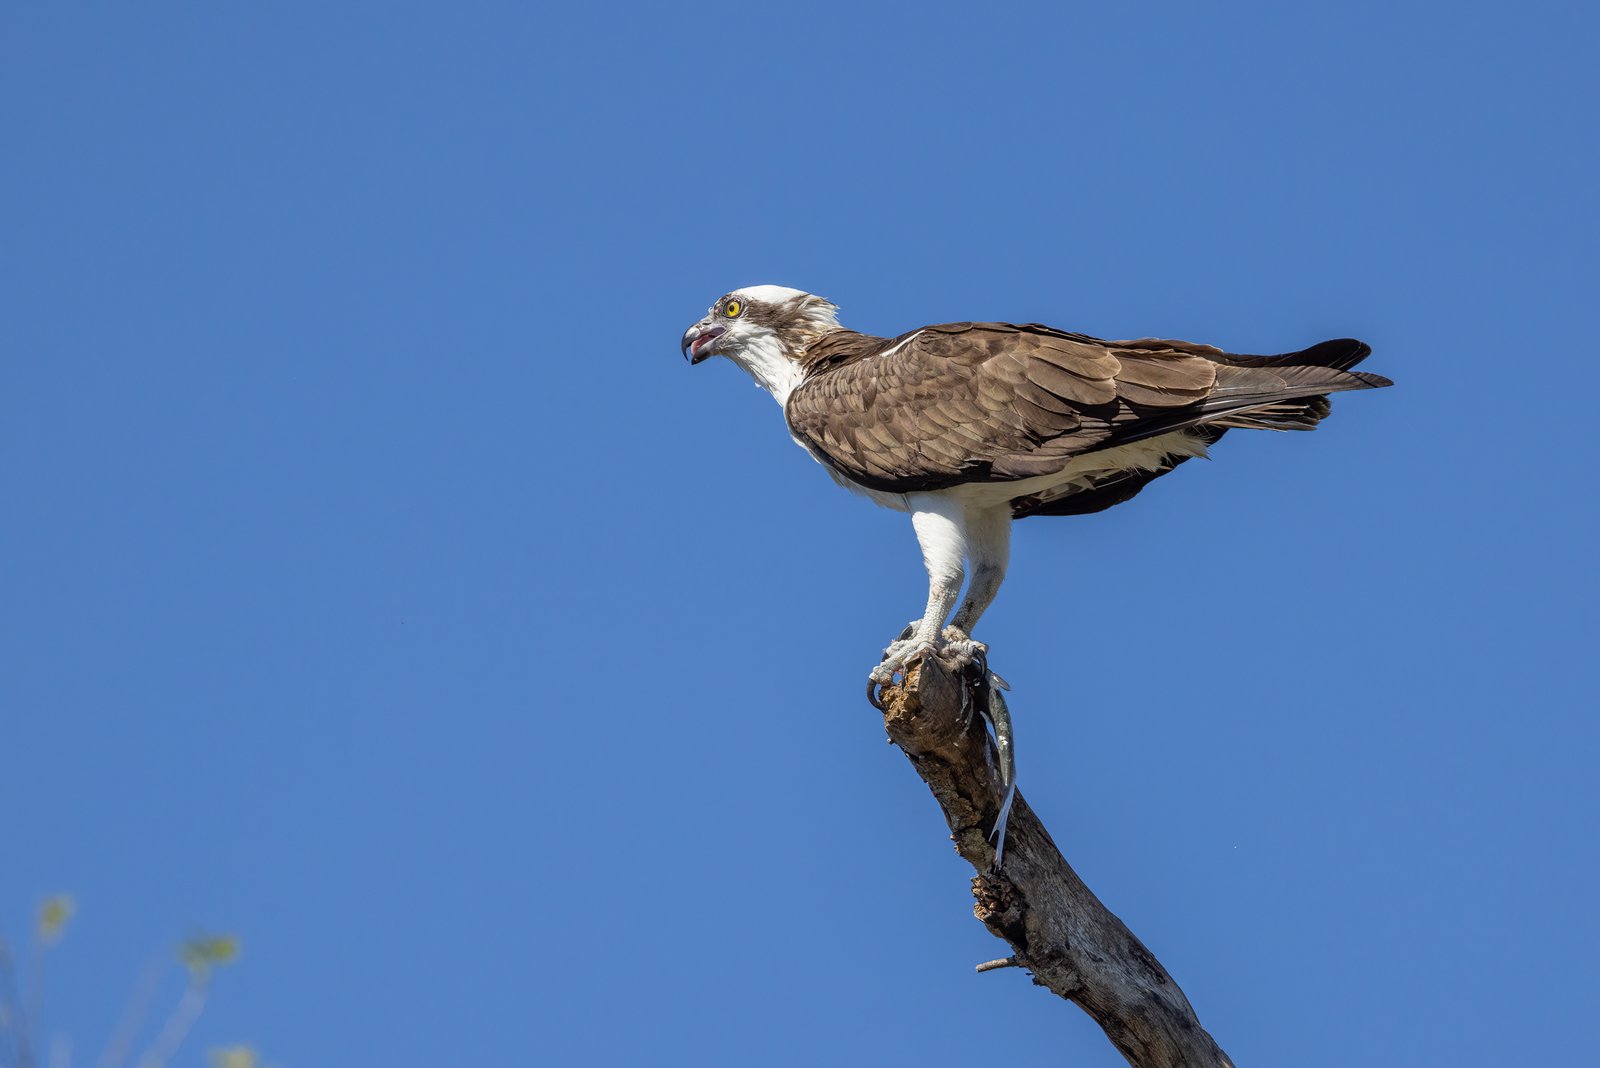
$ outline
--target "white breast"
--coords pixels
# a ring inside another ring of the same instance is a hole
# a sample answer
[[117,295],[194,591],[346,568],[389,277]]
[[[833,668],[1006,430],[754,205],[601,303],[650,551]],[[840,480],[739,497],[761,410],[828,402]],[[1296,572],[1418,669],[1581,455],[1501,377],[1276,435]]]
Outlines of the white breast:
[[753,333],[740,349],[729,353],[730,359],[750,374],[757,384],[768,391],[781,406],[785,404],[790,394],[800,383],[804,376],[804,370],[797,362],[786,355],[774,332],[764,328]]

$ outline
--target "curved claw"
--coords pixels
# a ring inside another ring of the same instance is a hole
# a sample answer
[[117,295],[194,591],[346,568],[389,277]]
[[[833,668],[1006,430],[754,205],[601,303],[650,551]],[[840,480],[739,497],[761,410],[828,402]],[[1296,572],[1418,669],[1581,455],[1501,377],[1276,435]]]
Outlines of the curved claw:
[[879,695],[881,688],[892,683],[894,675],[903,669],[912,657],[907,656],[895,663],[891,663],[907,644],[916,631],[919,621],[914,619],[904,627],[897,638],[884,651],[879,664],[869,675],[867,686],[867,695],[869,703],[880,712],[888,712]]

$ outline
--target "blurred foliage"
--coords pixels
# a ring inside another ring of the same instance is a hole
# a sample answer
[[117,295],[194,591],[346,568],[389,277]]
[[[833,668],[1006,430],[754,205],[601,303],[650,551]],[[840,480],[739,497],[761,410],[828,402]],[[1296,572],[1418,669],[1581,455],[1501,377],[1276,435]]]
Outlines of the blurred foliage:
[[191,976],[203,980],[208,978],[212,968],[226,965],[233,962],[239,954],[240,946],[238,939],[232,934],[200,935],[190,938],[179,947],[179,958],[190,971]]
[[210,1050],[209,1055],[212,1068],[261,1068],[262,1063],[257,1053],[253,1048],[242,1045]]
[[[4,939],[0,937],[0,1068],[35,1068],[39,1020],[34,1018],[43,1000],[45,956],[64,936],[78,909],[73,897],[62,892],[43,899],[36,912],[34,938],[26,987],[19,990],[16,965]],[[181,1046],[207,1002],[213,971],[238,959],[242,944],[233,934],[201,933],[186,940],[177,947],[177,957],[188,972],[185,992],[137,1063],[143,1068],[164,1066]],[[151,971],[134,995],[125,1018],[104,1053],[96,1060],[97,1065],[123,1068],[134,1040],[145,1028],[150,995],[155,992],[159,971]],[[210,1049],[208,1059],[213,1068],[266,1068],[256,1051],[247,1045]],[[70,1045],[58,1037],[52,1044],[51,1068],[71,1068]]]
[[40,906],[37,913],[36,933],[39,940],[45,947],[55,944],[63,935],[66,927],[76,911],[76,903],[69,894],[56,894],[46,899]]

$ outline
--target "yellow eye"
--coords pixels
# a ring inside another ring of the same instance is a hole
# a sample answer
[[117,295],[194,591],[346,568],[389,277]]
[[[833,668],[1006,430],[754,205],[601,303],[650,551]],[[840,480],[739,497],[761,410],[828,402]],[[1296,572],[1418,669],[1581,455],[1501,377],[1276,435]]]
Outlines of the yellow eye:
[[735,300],[730,302],[726,305],[724,313],[726,317],[732,318],[736,317],[742,312],[743,308],[741,302]]

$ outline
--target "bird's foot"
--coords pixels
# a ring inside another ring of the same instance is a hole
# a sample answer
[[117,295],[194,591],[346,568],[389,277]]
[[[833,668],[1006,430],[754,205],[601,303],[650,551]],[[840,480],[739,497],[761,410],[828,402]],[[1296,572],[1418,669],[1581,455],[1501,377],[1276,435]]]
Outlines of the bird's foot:
[[873,684],[887,685],[914,660],[922,656],[935,654],[938,650],[936,643],[913,635],[893,642],[886,648],[882,662],[875,667],[868,677]]
[[973,640],[966,631],[954,625],[945,627],[942,636],[941,655],[954,663],[958,667],[964,667],[974,662],[980,657],[987,657],[988,646],[984,643]]
[[902,633],[900,638],[886,648],[883,661],[871,672],[869,678],[872,683],[882,685],[889,683],[913,661],[922,656],[937,655],[958,669],[965,667],[988,653],[988,647],[983,643],[972,640],[964,630],[954,626],[947,626],[942,633],[931,639],[920,637],[916,633],[920,621],[913,621]]

